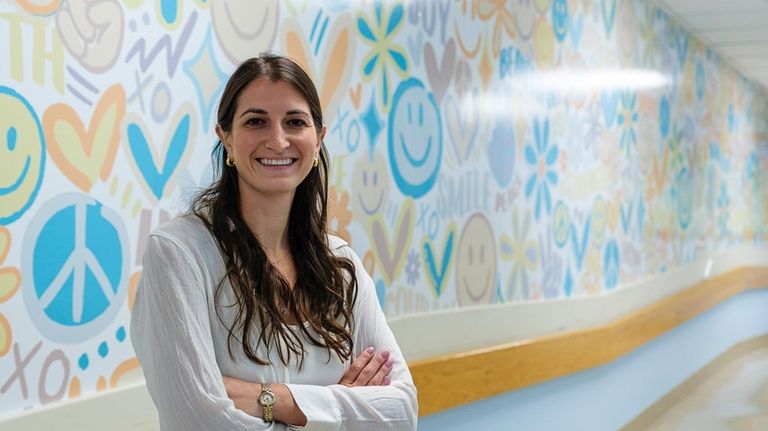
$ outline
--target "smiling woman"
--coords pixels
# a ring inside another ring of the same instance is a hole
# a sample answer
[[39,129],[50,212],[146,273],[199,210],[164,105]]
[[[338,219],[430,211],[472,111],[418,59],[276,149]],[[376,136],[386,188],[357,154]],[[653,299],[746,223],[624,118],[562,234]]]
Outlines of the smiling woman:
[[217,133],[226,151],[230,164],[237,166],[238,184],[241,191],[241,202],[244,207],[252,207],[267,196],[284,193],[289,202],[293,200],[293,192],[309,173],[319,156],[320,147],[325,133],[325,128],[314,124],[308,104],[294,86],[285,82],[275,82],[263,77],[253,81],[243,90],[238,99],[238,107],[229,130],[225,130],[221,125],[217,125]]
[[372,429],[415,430],[417,414],[416,393],[408,367],[379,306],[374,283],[347,242],[327,233],[327,157],[323,143],[326,131],[315,86],[299,65],[284,57],[265,54],[242,63],[227,83],[219,108],[215,162],[222,171],[218,180],[196,198],[190,213],[158,227],[149,238],[132,316],[132,341],[145,373],[148,389],[159,412],[161,428],[168,430],[207,429],[282,429],[305,426],[309,429]]

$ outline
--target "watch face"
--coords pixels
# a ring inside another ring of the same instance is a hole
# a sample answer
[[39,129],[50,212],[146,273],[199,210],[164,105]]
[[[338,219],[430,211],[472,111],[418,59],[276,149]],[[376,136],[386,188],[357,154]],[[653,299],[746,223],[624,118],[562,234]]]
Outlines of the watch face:
[[275,400],[275,398],[274,394],[269,392],[265,392],[265,393],[260,394],[259,400],[262,405],[270,405],[274,404]]

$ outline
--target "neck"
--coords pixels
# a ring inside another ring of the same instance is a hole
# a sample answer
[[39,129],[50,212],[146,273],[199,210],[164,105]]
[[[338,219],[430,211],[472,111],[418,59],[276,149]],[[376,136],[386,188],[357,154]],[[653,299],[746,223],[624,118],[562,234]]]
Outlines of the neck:
[[246,224],[252,233],[259,241],[270,259],[274,261],[282,259],[289,252],[288,235],[288,223],[293,195],[269,198],[241,195],[240,204],[241,213]]

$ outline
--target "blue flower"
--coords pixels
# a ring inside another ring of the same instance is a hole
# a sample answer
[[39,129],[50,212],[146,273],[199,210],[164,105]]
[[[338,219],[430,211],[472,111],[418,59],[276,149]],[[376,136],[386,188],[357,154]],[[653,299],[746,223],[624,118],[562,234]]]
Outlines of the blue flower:
[[635,126],[638,121],[638,114],[636,110],[637,95],[635,94],[626,93],[621,95],[621,103],[622,107],[617,119],[618,124],[621,130],[621,138],[620,142],[621,148],[628,157],[632,148],[636,143],[636,137]]
[[551,210],[551,200],[550,185],[555,186],[558,181],[558,176],[554,169],[559,153],[558,149],[555,145],[549,146],[549,121],[547,118],[541,125],[538,119],[534,119],[534,126],[535,146],[526,145],[525,152],[526,161],[534,168],[534,172],[527,181],[525,188],[526,197],[531,197],[535,190],[535,218],[539,220],[543,201],[548,215]]
[[362,37],[362,41],[371,47],[362,62],[362,75],[365,82],[371,82],[378,73],[380,77],[379,89],[377,93],[380,97],[379,102],[382,112],[388,112],[390,106],[391,86],[389,72],[391,68],[401,79],[405,79],[407,75],[408,65],[405,48],[394,42],[394,38],[403,26],[404,7],[400,4],[394,5],[388,15],[384,9],[381,1],[375,1],[374,6],[374,13],[372,17],[361,14],[357,19],[358,31]]

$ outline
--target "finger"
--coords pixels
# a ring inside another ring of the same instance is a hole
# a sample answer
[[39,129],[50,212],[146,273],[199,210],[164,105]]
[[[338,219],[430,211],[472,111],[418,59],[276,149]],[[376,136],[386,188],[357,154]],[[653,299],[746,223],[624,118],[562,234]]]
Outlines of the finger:
[[355,385],[364,386],[368,385],[370,381],[376,374],[385,362],[389,359],[390,353],[387,351],[381,351],[373,357],[358,375],[353,384]]
[[388,358],[382,365],[376,373],[371,379],[368,384],[368,386],[380,386],[384,385],[384,381],[389,375],[392,369],[392,358]]
[[355,359],[339,381],[339,384],[346,385],[348,386],[353,384],[358,377],[360,373],[374,356],[376,350],[371,346],[366,349]]

